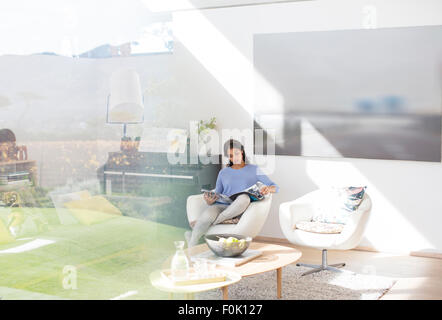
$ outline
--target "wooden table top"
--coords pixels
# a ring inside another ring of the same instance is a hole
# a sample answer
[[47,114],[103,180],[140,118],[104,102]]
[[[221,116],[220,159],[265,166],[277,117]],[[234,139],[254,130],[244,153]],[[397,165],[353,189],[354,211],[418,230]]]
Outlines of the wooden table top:
[[193,293],[207,291],[231,285],[241,280],[241,276],[237,273],[233,272],[226,272],[226,281],[197,284],[176,286],[162,276],[160,270],[156,270],[150,274],[149,277],[151,284],[156,288],[162,291],[174,293]]
[[[235,267],[218,266],[217,268],[237,272],[243,277],[254,275],[278,269],[293,263],[300,259],[302,255],[301,251],[291,247],[280,245],[257,242],[252,242],[249,248],[255,250],[259,250],[263,252],[262,255],[242,265]],[[184,250],[188,256],[192,256],[210,249],[208,248],[207,244],[203,244]],[[171,257],[165,264],[166,266],[170,266]]]

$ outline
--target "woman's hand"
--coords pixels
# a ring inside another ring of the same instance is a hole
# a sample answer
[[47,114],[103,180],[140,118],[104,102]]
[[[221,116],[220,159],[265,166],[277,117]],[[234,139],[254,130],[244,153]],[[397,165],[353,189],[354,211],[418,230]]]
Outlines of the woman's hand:
[[215,193],[210,192],[212,193],[205,192],[204,195],[204,199],[208,205],[212,205],[218,198]]
[[262,188],[261,186],[260,193],[263,195],[267,195],[267,194],[276,192],[276,187],[274,186],[263,186]]

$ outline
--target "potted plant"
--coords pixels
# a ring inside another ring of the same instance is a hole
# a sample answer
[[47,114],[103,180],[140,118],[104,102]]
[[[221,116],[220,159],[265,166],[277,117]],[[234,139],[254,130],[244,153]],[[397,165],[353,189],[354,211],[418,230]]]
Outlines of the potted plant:
[[[210,141],[210,130],[212,130],[216,128],[216,117],[212,117],[210,120],[206,121],[200,120],[198,124],[198,130],[199,144],[202,145],[207,145]],[[205,149],[209,151],[208,154],[212,150]]]

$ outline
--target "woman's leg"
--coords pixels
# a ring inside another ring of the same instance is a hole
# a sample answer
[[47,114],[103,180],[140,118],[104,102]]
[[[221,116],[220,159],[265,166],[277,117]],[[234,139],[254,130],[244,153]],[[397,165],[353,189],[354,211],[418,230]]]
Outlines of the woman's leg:
[[224,210],[219,214],[213,223],[214,224],[218,224],[226,220],[231,219],[241,214],[246,210],[250,203],[250,197],[246,194],[241,194]]
[[204,211],[199,217],[196,221],[194,226],[192,232],[191,236],[188,242],[188,247],[191,247],[197,245],[199,240],[207,231],[218,216],[224,209],[227,206],[218,204],[214,204],[205,209]]

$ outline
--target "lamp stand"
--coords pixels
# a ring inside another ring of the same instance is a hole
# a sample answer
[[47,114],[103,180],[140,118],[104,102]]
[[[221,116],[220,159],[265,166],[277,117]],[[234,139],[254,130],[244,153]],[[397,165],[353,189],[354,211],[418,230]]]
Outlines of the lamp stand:
[[125,122],[123,125],[123,138],[126,137],[127,128],[127,124]]

